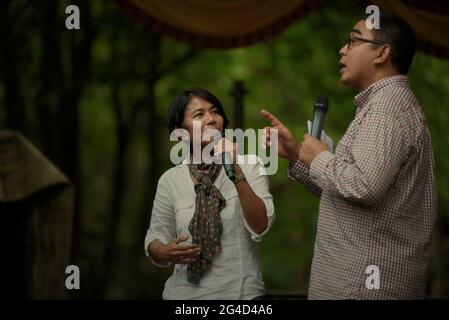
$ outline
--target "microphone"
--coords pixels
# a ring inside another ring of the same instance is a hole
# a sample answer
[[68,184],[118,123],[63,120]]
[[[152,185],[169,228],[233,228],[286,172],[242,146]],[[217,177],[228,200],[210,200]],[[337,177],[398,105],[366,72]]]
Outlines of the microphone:
[[328,98],[324,96],[319,96],[316,100],[314,107],[313,120],[311,132],[311,136],[312,136],[320,140],[321,140],[321,136],[324,124],[325,119],[328,109]]
[[234,181],[235,179],[235,174],[231,156],[232,155],[228,152],[223,152],[222,155],[222,160],[223,166],[227,176],[228,176],[231,181]]

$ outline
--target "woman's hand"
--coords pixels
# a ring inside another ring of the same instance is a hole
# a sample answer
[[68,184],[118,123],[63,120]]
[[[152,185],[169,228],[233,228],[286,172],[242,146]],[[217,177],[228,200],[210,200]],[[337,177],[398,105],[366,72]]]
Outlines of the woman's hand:
[[194,244],[180,244],[188,239],[188,236],[182,236],[170,241],[166,244],[164,244],[158,240],[153,241],[149,246],[150,254],[151,252],[152,257],[161,262],[170,262],[176,264],[189,264],[199,257],[200,253],[200,249],[198,245]]
[[219,142],[215,145],[214,150],[214,155],[222,157],[221,156],[222,153],[226,152],[232,155],[232,162],[234,166],[234,169],[236,173],[241,171],[241,168],[238,166],[237,161],[237,155],[238,145],[225,138],[221,138]]
[[[249,181],[243,180],[243,182],[235,185],[245,219],[251,228],[255,233],[260,234],[264,232],[268,226],[268,221],[266,208],[262,199],[258,197],[248,182]],[[232,153],[232,159],[233,161],[235,174],[239,175],[243,174],[242,169],[236,161],[237,155],[238,145],[224,138],[223,137],[215,147],[214,152],[215,155],[225,152]]]

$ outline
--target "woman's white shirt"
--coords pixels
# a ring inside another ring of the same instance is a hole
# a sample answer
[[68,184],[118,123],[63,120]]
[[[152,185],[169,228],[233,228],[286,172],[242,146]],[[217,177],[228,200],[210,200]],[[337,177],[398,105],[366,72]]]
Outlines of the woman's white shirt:
[[[257,255],[255,242],[259,242],[272,226],[275,218],[272,196],[269,191],[269,184],[262,161],[254,155],[238,155],[238,162],[249,184],[258,197],[262,199],[266,208],[268,223],[267,229],[262,234],[257,234],[253,231],[245,220],[236,189],[222,168],[214,183],[226,200],[226,207],[220,212],[223,229],[221,240],[222,249],[215,257],[212,268],[202,277],[198,286],[187,282],[187,265],[176,264],[173,273],[166,282],[162,299],[250,299],[264,294],[264,285]],[[192,239],[188,227],[194,213],[196,196],[193,183],[187,164],[183,163],[166,171],[159,180],[156,194],[153,204],[150,226],[145,239],[145,254],[151,258],[147,249],[149,244],[157,239],[164,244],[182,235],[188,235],[189,239],[183,243],[190,244]],[[161,265],[151,259],[156,266],[167,267],[172,264]]]

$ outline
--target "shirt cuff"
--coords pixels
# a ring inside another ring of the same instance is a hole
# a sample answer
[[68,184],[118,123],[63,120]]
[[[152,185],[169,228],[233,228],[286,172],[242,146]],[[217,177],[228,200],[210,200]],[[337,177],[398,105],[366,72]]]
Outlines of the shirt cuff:
[[299,182],[303,181],[307,178],[309,174],[309,170],[307,166],[299,160],[298,160],[294,162],[289,161],[291,162],[288,163],[287,174],[288,178],[292,180],[299,181]]
[[149,258],[154,265],[161,268],[166,268],[170,267],[172,263],[169,262],[165,263],[160,263],[156,262],[150,254],[148,248],[149,244],[155,240],[158,240],[162,242],[162,243],[166,243],[167,241],[164,242],[163,239],[156,236],[149,236],[151,237],[146,237],[144,244],[145,255]]
[[265,205],[266,210],[267,214],[267,228],[260,234],[255,233],[248,224],[245,218],[243,217],[244,222],[246,229],[250,232],[251,236],[251,239],[256,242],[260,242],[265,234],[269,231],[274,222],[275,216],[274,211],[274,207],[272,199],[267,199],[261,198]]
[[332,152],[326,150],[320,153],[315,157],[310,166],[309,172],[310,174],[310,178],[314,180],[319,187],[323,188],[323,176],[327,166],[329,162],[333,159],[335,155],[331,153]]

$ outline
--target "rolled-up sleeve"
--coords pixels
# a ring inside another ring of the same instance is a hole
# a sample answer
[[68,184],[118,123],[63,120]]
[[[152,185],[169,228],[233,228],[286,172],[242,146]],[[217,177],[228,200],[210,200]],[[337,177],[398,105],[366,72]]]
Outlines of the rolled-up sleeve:
[[253,241],[260,242],[265,234],[269,231],[273,224],[275,219],[275,210],[273,202],[273,198],[269,190],[269,180],[264,167],[262,160],[260,158],[253,156],[258,159],[252,159],[248,162],[251,163],[257,162],[255,163],[257,164],[249,165],[249,169],[247,173],[245,173],[247,181],[257,196],[262,199],[265,205],[267,217],[268,224],[266,229],[260,234],[255,233],[247,223],[246,219],[244,219],[245,227],[250,233]]
[[171,240],[176,238],[176,225],[174,215],[174,209],[168,193],[166,185],[164,183],[162,176],[158,183],[156,194],[153,204],[150,225],[145,238],[144,244],[146,256],[150,258],[154,265],[161,267],[169,267],[172,263],[161,264],[156,262],[151,256],[148,249],[149,244],[154,240],[158,240],[163,243],[167,243]]

